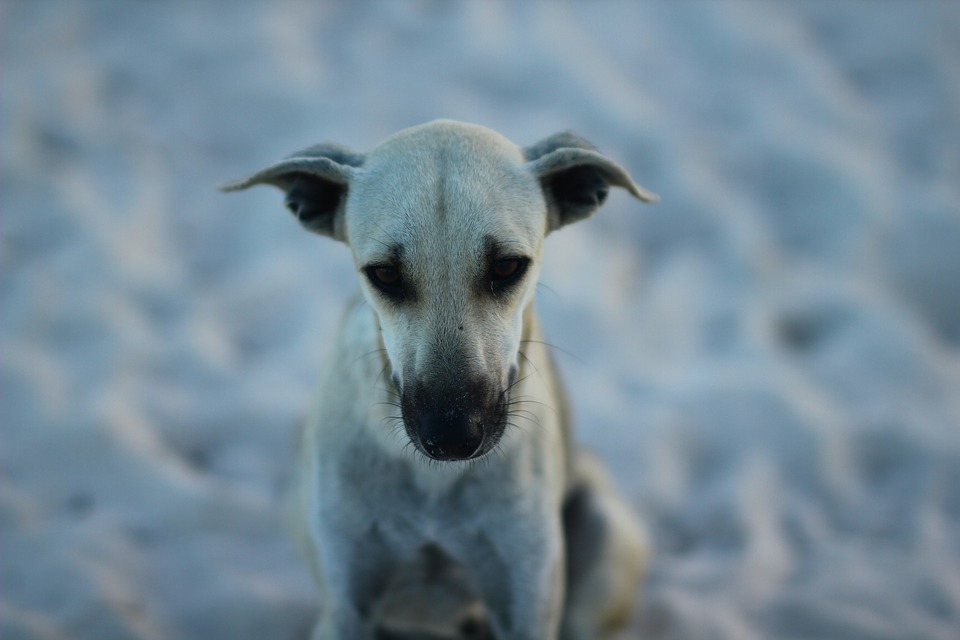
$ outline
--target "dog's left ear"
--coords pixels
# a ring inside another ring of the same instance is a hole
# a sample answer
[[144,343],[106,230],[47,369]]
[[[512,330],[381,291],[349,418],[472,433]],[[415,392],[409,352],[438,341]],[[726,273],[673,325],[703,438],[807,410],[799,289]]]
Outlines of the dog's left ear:
[[548,232],[588,217],[602,205],[605,200],[611,185],[623,188],[642,201],[655,202],[660,199],[657,195],[637,185],[624,169],[597,151],[593,145],[573,133],[563,131],[523,150],[529,170],[540,180],[546,198],[548,211]]
[[285,204],[303,226],[311,231],[343,241],[345,237],[343,215],[349,185],[363,163],[364,156],[336,145],[324,144],[314,146],[299,152],[244,179],[224,184],[219,187],[222,191],[242,190],[257,184],[268,184],[279,188],[286,193]]

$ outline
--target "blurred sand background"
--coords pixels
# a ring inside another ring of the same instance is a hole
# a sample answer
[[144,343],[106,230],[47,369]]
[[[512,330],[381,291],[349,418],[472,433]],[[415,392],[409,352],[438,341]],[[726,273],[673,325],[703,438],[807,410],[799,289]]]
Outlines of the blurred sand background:
[[347,249],[301,231],[273,189],[226,196],[213,188],[314,142],[331,141],[366,150],[400,128],[442,117],[478,122],[526,145],[568,127],[594,142],[663,200],[646,208],[617,191],[597,217],[550,237],[539,308],[573,398],[579,437],[601,452],[651,531],[657,554],[630,637],[677,639],[956,639],[960,633],[960,9],[956,2],[306,2],[88,2],[5,0],[0,7],[0,323],[0,639],[303,639],[313,619],[313,585],[281,526],[280,499],[309,397],[345,299],[356,287]]

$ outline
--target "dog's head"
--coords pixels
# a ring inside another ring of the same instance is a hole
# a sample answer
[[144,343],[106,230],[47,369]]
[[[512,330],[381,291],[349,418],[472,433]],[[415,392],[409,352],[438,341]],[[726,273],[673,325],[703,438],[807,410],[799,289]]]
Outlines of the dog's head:
[[532,298],[539,271],[542,241],[548,232],[591,215],[605,200],[610,185],[622,187],[641,200],[654,201],[656,197],[635,184],[626,172],[573,133],[558,134],[528,148],[520,148],[495,132],[481,127],[448,121],[439,121],[401,131],[367,154],[354,153],[337,146],[323,145],[308,148],[247,178],[224,186],[225,191],[270,183],[286,192],[286,205],[307,229],[345,242],[351,247],[365,297],[377,315],[407,434],[416,448],[435,460],[463,460],[482,456],[496,445],[505,428],[510,389],[518,374],[524,312]]

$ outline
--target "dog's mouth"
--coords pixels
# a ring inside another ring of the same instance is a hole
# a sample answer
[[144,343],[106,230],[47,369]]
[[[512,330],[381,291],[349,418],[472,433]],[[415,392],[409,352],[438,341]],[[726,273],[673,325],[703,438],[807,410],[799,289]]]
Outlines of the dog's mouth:
[[405,430],[415,448],[430,459],[447,462],[478,459],[493,450],[499,442],[506,427],[509,390],[490,393],[487,385],[476,382],[456,387],[440,383],[428,384],[415,384],[408,390],[401,391],[401,413]]

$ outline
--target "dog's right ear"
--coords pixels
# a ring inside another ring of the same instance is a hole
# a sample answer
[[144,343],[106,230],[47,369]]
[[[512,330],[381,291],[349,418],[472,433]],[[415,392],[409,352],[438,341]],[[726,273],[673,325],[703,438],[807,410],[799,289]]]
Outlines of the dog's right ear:
[[268,184],[279,188],[286,193],[285,203],[301,224],[310,231],[344,241],[345,237],[343,214],[349,186],[363,163],[364,156],[335,145],[324,144],[314,146],[294,154],[286,159],[269,166],[246,178],[224,184],[219,187],[223,192],[241,190],[259,184]]
[[591,144],[582,138],[570,132],[561,132],[523,150],[528,169],[538,178],[546,196],[548,213],[548,232],[592,215],[605,201],[610,186],[621,187],[643,202],[655,202],[659,200],[657,195],[636,184],[624,169],[602,154]]

